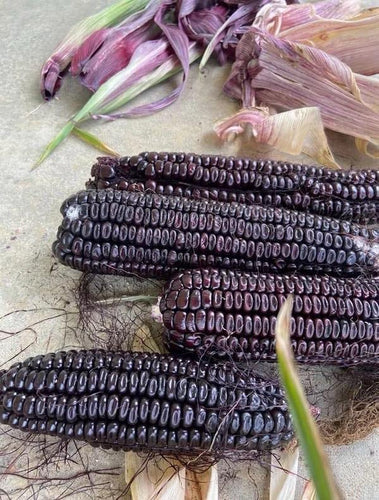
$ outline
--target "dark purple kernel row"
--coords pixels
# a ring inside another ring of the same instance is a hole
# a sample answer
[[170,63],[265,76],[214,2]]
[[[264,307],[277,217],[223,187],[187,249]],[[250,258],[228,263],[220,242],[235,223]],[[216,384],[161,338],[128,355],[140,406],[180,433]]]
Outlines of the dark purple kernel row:
[[[217,357],[221,359],[234,359],[238,361],[277,361],[274,338],[263,338],[222,335],[211,335],[189,334],[185,335],[175,331],[166,330],[165,334],[167,342],[173,352],[184,352],[198,356]],[[362,341],[352,342],[336,340],[312,340],[306,339],[300,340],[292,338],[291,344],[296,360],[308,364],[333,364],[345,366],[361,364],[377,365],[379,361],[379,342]]]
[[[277,275],[245,273],[237,271],[210,269],[196,269],[181,272],[166,284],[160,302],[160,309],[169,345],[191,351],[216,353],[218,347],[221,355],[225,356],[230,346],[230,353],[241,352],[246,358],[258,359],[269,349],[271,359],[275,359],[274,341],[277,313],[289,294],[293,294],[293,309],[291,323],[291,335],[296,358],[303,359],[305,355],[319,359],[322,354],[326,362],[337,363],[379,362],[379,281],[374,278],[351,279],[326,276]],[[213,349],[207,349],[211,343]]]
[[[211,310],[215,312],[220,311],[224,313],[238,313],[242,315],[255,313],[257,314],[278,313],[286,298],[285,294],[276,292],[268,293],[260,291],[223,291],[219,289],[214,291],[183,288],[179,290],[171,290],[161,299],[161,310],[174,309],[190,312],[205,311]],[[294,314],[356,318],[367,320],[379,318],[379,305],[377,299],[367,300],[354,297],[338,297],[319,295],[296,294],[294,298]]]
[[91,421],[87,422],[81,421],[74,423],[59,421],[51,419],[42,419],[30,418],[3,411],[0,415],[0,422],[25,432],[35,434],[44,434],[59,437],[63,439],[74,439],[84,441],[95,447],[101,447],[105,449],[122,450],[146,451],[163,453],[178,452],[188,454],[198,453],[202,451],[230,451],[238,452],[261,451],[274,448],[284,444],[293,438],[292,431],[287,432],[256,435],[253,437],[242,434],[214,435],[206,431],[182,429],[168,429],[142,425],[132,426],[115,422],[100,421],[96,422]]
[[325,168],[265,160],[254,160],[201,155],[188,155],[177,153],[144,153],[137,156],[118,159],[103,157],[92,167],[93,180],[89,181],[87,187],[99,189],[111,187],[117,189],[133,191],[148,191],[160,194],[210,199],[229,202],[254,203],[293,209],[368,223],[377,223],[379,212],[379,186],[377,172],[372,170],[352,171],[333,171]]
[[377,232],[348,222],[279,209],[186,199],[120,191],[106,190],[81,192],[66,201],[61,208],[64,218],[57,235],[53,250],[60,261],[79,270],[123,274],[133,265],[162,270],[163,274],[171,268],[175,269],[211,266],[215,267],[265,271],[269,269],[311,272],[319,271],[349,274],[363,271],[375,272],[378,266],[379,246],[376,242]]

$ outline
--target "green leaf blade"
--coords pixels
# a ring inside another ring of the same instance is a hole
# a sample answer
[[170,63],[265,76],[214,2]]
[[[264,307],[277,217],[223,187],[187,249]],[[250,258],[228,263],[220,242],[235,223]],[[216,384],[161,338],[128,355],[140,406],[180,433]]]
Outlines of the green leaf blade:
[[35,163],[32,168],[32,170],[36,169],[58,146],[63,140],[67,138],[75,127],[75,122],[69,121],[45,148],[41,155]]
[[77,127],[74,127],[72,131],[73,134],[84,142],[104,153],[113,156],[118,157],[121,155],[111,148],[97,137],[89,132],[84,130]]
[[277,319],[276,330],[276,349],[281,380],[286,392],[286,395],[297,435],[305,455],[306,460],[316,489],[317,495],[319,500],[336,500],[341,498],[340,494],[332,474],[327,456],[323,448],[319,432],[316,424],[313,418],[301,384],[298,375],[290,342],[290,324],[293,300],[292,296],[289,296],[281,308]]

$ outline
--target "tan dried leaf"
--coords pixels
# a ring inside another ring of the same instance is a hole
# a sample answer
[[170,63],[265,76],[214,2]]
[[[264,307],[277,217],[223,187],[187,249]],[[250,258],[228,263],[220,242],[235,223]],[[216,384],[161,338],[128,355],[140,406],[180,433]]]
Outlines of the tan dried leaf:
[[171,466],[164,458],[157,458],[147,461],[146,458],[142,458],[134,452],[129,452],[125,454],[125,478],[127,483],[131,482],[131,495],[133,500],[185,500],[186,469],[181,464],[173,462]]
[[231,135],[242,133],[247,125],[251,126],[253,136],[258,143],[267,144],[279,150],[289,154],[298,155],[303,152],[321,164],[334,168],[339,168],[329,147],[319,109],[315,107],[305,107],[271,115],[266,108],[254,108],[244,109],[232,116],[227,118],[216,124],[215,131],[225,141]]
[[131,480],[131,494],[133,500],[218,500],[218,480],[217,467],[213,466],[203,473],[197,473],[185,468],[180,462],[173,460],[169,460],[159,457],[148,460],[132,452],[125,453],[125,479],[128,484]]
[[271,458],[270,481],[270,500],[294,500],[296,488],[299,463],[299,446],[294,447],[290,447],[278,453],[272,454]]
[[303,493],[301,500],[315,500],[317,499],[316,490],[314,484],[311,480],[307,481],[307,482],[305,487]]
[[204,472],[200,473],[196,473],[187,469],[186,474],[186,483],[185,500],[218,500],[218,475],[217,466],[215,465]]
[[160,352],[160,350],[152,336],[150,330],[147,325],[143,324],[136,332],[135,337],[133,344],[133,350],[141,352]]

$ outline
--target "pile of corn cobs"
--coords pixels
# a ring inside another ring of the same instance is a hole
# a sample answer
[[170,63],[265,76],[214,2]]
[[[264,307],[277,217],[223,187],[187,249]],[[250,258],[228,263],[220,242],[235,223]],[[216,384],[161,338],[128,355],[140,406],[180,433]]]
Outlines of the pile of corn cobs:
[[[379,231],[370,227],[379,221],[379,173],[371,170],[339,171],[279,162],[174,153],[146,153],[120,159],[100,158],[94,167],[88,189],[70,197],[62,206],[63,219],[53,250],[59,261],[83,272],[162,278],[167,280],[160,303],[166,339],[173,356],[96,350],[50,354],[20,362],[1,376],[1,421],[23,430],[85,440],[95,446],[186,453],[205,451],[245,452],[275,447],[293,438],[293,429],[283,394],[275,384],[242,371],[234,361],[275,360],[274,332],[277,314],[288,294],[294,294],[294,308],[291,326],[292,345],[297,359],[306,363],[371,364],[379,363],[379,306],[378,301]],[[207,358],[222,358],[218,363],[203,360]]]

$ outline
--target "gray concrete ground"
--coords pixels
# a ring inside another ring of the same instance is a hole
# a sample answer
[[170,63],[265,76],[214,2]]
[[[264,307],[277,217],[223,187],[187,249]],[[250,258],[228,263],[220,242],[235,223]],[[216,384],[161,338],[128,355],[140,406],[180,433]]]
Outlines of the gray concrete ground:
[[[9,2],[2,0],[1,5],[2,74],[0,78],[1,154],[1,170],[3,181],[0,222],[1,249],[0,256],[1,279],[0,312],[0,322],[1,367],[10,365],[8,360],[19,354],[23,357],[79,344],[74,332],[77,319],[73,294],[79,275],[75,272],[57,265],[51,255],[51,246],[61,217],[59,211],[60,204],[67,196],[83,187],[98,153],[74,137],[69,138],[42,166],[32,172],[31,167],[43,148],[75,110],[85,103],[88,93],[75,82],[67,78],[57,100],[42,104],[39,92],[39,70],[43,62],[75,22],[106,5],[106,0],[52,0],[36,1],[16,0]],[[178,150],[231,154],[235,153],[283,157],[280,153],[259,149],[243,140],[230,144],[221,144],[212,131],[214,122],[236,110],[236,105],[222,94],[222,87],[227,71],[211,64],[203,74],[192,68],[189,84],[181,100],[170,108],[152,117],[109,123],[90,123],[86,128],[99,136],[113,148],[124,154],[131,154],[146,150]],[[337,479],[347,499],[365,500],[379,498],[378,463],[379,433],[375,432],[365,439],[348,446],[327,448]],[[3,475],[0,479],[0,498],[6,498],[4,491],[13,492],[10,498],[62,498],[70,493],[73,498],[117,498],[109,485],[92,489],[85,480],[66,484],[50,481],[50,491],[37,486],[23,495],[16,489],[33,483],[24,471],[21,477]],[[227,466],[220,480],[221,489],[220,496],[224,498],[267,498],[267,474],[259,464],[250,464],[249,468],[244,464],[235,468]],[[123,467],[123,454],[89,449],[83,453],[83,460],[92,468]],[[30,446],[17,462],[11,456],[2,456],[0,460],[10,474],[17,473],[42,459],[36,447]],[[350,139],[333,134],[331,138],[335,150],[345,164],[375,164],[359,158]],[[58,466],[49,477],[83,470],[83,464],[71,462]],[[114,488],[122,486],[122,476],[107,476]],[[162,94],[163,87],[149,93],[149,99]],[[8,438],[2,435],[0,447],[8,446]],[[235,480],[230,479],[230,470],[234,471]],[[308,476],[302,465],[301,475]],[[15,448],[15,440],[9,446]]]

